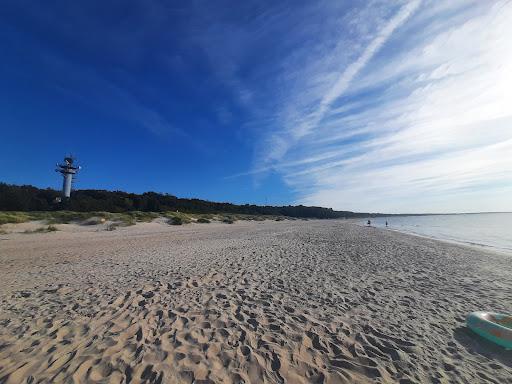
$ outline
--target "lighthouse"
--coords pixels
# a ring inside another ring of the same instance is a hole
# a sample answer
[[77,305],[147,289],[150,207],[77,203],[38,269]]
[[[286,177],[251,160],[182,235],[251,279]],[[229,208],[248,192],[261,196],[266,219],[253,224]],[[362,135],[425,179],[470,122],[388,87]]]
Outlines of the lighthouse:
[[63,177],[62,196],[65,198],[69,198],[71,193],[71,189],[74,177],[81,167],[73,164],[75,159],[71,156],[69,156],[64,158],[64,163],[60,164],[56,163],[56,172],[61,173]]

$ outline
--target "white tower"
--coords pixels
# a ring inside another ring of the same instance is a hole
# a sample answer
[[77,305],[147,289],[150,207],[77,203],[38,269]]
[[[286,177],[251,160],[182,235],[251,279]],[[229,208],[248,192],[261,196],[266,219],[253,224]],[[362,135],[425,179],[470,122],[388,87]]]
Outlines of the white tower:
[[79,166],[73,166],[74,159],[72,156],[64,157],[64,164],[60,164],[56,163],[57,169],[55,170],[63,175],[63,179],[62,196],[65,198],[69,198],[70,196],[73,179],[74,175],[82,168]]

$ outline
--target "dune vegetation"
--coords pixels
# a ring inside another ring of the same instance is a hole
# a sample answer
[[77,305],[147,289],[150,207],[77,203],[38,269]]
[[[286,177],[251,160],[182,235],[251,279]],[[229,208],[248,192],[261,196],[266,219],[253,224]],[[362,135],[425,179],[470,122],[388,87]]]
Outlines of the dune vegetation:
[[[58,230],[54,225],[63,224],[77,224],[87,226],[106,224],[110,231],[120,227],[124,227],[134,225],[137,223],[144,223],[151,222],[159,218],[172,225],[180,225],[194,223],[206,224],[214,222],[219,222],[227,224],[231,224],[237,221],[257,221],[272,220],[279,221],[296,219],[283,216],[265,215],[225,214],[224,213],[214,214],[185,213],[176,211],[156,212],[150,212],[132,211],[120,213],[115,213],[99,211],[86,212],[64,211],[38,211],[30,212],[8,211],[0,211],[0,226],[6,224],[16,224],[34,221],[40,222],[48,227],[41,227],[41,229],[29,230],[25,233],[44,232]],[[6,232],[3,228],[1,234]]]

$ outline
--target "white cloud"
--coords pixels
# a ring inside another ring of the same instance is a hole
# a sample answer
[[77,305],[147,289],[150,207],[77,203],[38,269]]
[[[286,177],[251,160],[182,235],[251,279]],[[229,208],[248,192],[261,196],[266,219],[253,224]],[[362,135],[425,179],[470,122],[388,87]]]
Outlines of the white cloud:
[[[274,134],[269,143],[270,144],[263,160],[264,165],[265,164],[280,160],[285,155],[289,147],[316,128],[321,121],[325,116],[331,106],[338,98],[344,94],[354,78],[367,64],[372,58],[382,47],[397,28],[401,26],[415,11],[419,6],[422,0],[414,0],[405,4],[390,20],[385,22],[378,32],[363,50],[357,59],[348,65],[344,71],[335,79],[333,83],[322,96],[317,106],[305,116],[292,116],[293,123],[285,131],[278,134]],[[318,73],[313,76],[315,82],[325,83],[325,80],[331,80],[332,75],[327,74],[323,75]],[[382,15],[378,13],[373,16],[378,18]],[[311,100],[306,99],[308,103]]]
[[[276,170],[300,196],[297,202],[363,211],[404,211],[427,212],[512,210],[512,201],[503,191],[512,189],[512,41],[512,3],[503,1],[487,2],[453,2],[440,4],[435,1],[426,1],[420,6],[416,0],[405,4],[386,24],[380,16],[379,33],[368,39],[370,32],[365,36],[366,48],[360,50],[355,42],[345,56],[354,57],[353,51],[361,53],[336,77],[329,71],[312,73],[310,68],[304,68],[306,74],[318,82],[313,95],[308,93],[310,82],[304,82],[305,90],[301,95],[303,110],[283,104],[285,135],[273,133],[265,141],[268,148],[255,171]],[[358,22],[370,24],[375,20],[358,18]],[[333,62],[332,55],[326,55],[328,61]]]

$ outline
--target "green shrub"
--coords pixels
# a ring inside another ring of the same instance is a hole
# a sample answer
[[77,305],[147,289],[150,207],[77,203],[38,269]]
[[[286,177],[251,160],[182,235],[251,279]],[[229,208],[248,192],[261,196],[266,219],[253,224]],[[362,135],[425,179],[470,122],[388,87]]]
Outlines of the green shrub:
[[52,225],[48,225],[47,227],[40,227],[33,230],[25,230],[24,233],[26,234],[39,233],[54,232],[59,230],[54,226]]
[[222,222],[225,223],[229,224],[233,224],[235,220],[230,217],[227,217],[223,218]]
[[104,212],[84,212],[62,211],[56,211],[52,212],[37,212],[37,219],[42,220],[46,220],[50,224],[65,224],[78,221],[81,222],[93,217],[105,217],[107,214]]
[[198,220],[197,218],[197,223],[210,223],[210,220],[206,218],[199,218]]
[[123,214],[117,214],[112,217],[112,221],[113,219],[115,221],[117,226],[123,226],[123,227],[135,225],[137,220],[133,217],[129,215]]
[[136,220],[132,218],[129,218],[122,221],[122,226],[131,226],[136,224]]
[[168,222],[174,218],[178,218],[181,220],[181,224],[177,224],[179,225],[183,224],[187,224],[191,222],[191,217],[188,215],[184,213],[178,212],[167,212],[163,214],[163,216],[168,218],[169,219]]
[[183,221],[181,217],[177,216],[173,216],[167,220],[167,223],[171,225],[182,225],[183,223]]
[[131,211],[129,212],[124,213],[125,216],[129,216],[130,217],[136,222],[152,222],[152,221],[160,216],[157,212],[153,212]]
[[28,213],[18,212],[0,212],[0,225],[10,223],[21,223],[26,222],[31,220],[31,218]]

